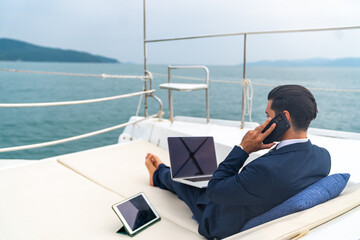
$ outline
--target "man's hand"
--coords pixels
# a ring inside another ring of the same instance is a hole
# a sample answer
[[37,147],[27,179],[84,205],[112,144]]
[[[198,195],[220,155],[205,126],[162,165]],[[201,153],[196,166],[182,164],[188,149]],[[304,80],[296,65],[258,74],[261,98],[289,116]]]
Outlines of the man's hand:
[[263,144],[262,141],[273,131],[276,126],[276,123],[273,123],[269,129],[263,133],[262,132],[263,130],[266,126],[271,120],[271,118],[268,118],[263,124],[257,127],[253,130],[248,131],[243,138],[240,144],[240,145],[243,149],[245,151],[249,154],[256,151],[264,149],[268,149],[272,147],[276,143]]

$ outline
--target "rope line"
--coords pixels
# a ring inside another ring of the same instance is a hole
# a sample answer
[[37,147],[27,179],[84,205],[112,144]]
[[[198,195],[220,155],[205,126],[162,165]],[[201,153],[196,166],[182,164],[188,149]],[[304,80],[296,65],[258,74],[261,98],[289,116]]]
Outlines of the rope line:
[[[306,87],[310,90],[322,91],[335,92],[347,92],[360,93],[360,89],[340,89],[324,88]],[[191,77],[175,75],[170,76],[173,78],[191,80],[200,81],[204,81],[204,79],[200,78]],[[240,81],[226,80],[222,80],[210,79],[211,82],[227,83],[232,84],[242,84],[242,82]],[[272,84],[257,82],[253,82],[252,80],[251,84],[257,86],[275,87],[279,85],[276,84]],[[153,73],[153,75],[162,76],[167,77],[167,74],[157,73]]]
[[93,99],[85,100],[73,101],[55,102],[35,103],[0,103],[0,108],[17,107],[40,107],[53,106],[70,105],[83,104],[99,102],[107,101],[125,98],[141,95],[148,94],[155,92],[155,90],[150,90],[146,91],[138,92],[133,93],[120,95],[109,97]]
[[[35,71],[27,70],[5,69],[0,69],[0,71],[10,72],[33,73],[38,74],[61,75],[68,76],[91,77],[111,78],[126,79],[148,79],[150,76],[142,76],[124,75],[120,75],[98,74],[90,74],[74,73],[52,72]],[[323,91],[334,92],[349,92],[360,93],[360,89],[339,89],[317,88],[312,88],[308,87],[309,90]],[[175,75],[172,75],[172,78],[191,80],[198,81],[205,81],[201,78],[191,77]],[[211,82],[227,83],[232,84],[242,84],[242,82],[233,80],[222,80],[210,79]],[[257,86],[275,87],[279,85],[257,82],[253,82],[250,84]],[[153,75],[162,76],[167,77],[167,74],[157,73],[153,73]]]
[[14,147],[2,148],[0,149],[0,153],[5,152],[9,152],[23,150],[37,148],[49,146],[64,143],[81,139],[94,136],[97,135],[107,132],[119,129],[128,125],[135,124],[141,121],[142,121],[159,116],[162,113],[158,113],[145,118],[125,123],[111,127],[80,135],[63,139],[52,141],[42,143],[34,144],[27,145]]
[[39,74],[58,75],[70,76],[87,77],[94,77],[109,78],[128,79],[145,79],[150,78],[147,76],[143,76],[123,75],[111,75],[103,73],[104,74],[92,74],[74,73],[54,72],[37,71],[27,70],[6,69],[5,69],[0,69],[0,71],[7,72],[29,73]]
[[244,115],[249,117],[249,121],[252,122],[252,107],[253,93],[252,82],[249,80],[251,79],[243,79],[242,82],[243,87],[243,91],[245,98],[245,104]]
[[[143,95],[140,95],[140,96],[137,108],[136,115],[134,116],[139,116],[139,114],[140,110],[143,97]],[[143,91],[145,91],[144,87],[143,86]]]

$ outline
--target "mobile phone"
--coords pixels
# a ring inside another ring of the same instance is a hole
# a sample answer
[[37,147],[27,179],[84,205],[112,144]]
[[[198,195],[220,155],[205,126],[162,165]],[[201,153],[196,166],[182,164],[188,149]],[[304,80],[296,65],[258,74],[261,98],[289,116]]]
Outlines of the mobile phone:
[[263,140],[263,144],[266,144],[271,143],[275,141],[278,141],[280,136],[291,127],[289,126],[291,126],[285,115],[281,112],[275,116],[263,130],[262,133],[263,133],[268,129],[269,129],[272,124],[276,122],[276,126],[274,130]]

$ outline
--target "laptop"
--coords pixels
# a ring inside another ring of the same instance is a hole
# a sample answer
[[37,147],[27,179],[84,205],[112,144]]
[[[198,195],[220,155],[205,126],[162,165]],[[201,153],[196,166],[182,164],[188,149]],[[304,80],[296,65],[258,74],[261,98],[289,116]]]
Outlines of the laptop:
[[170,160],[171,177],[175,181],[200,188],[206,188],[210,179],[217,168],[217,164],[214,143],[213,137],[168,137],[168,144]]

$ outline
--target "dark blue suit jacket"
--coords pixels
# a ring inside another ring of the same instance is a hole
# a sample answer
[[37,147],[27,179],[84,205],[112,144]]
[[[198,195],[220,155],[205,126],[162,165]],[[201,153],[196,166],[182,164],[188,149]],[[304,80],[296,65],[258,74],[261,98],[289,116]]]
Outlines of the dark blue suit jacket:
[[205,195],[203,195],[198,199],[197,204],[199,208],[203,207],[202,215],[198,217],[199,223],[199,233],[208,238],[223,238],[234,234],[240,232],[241,228],[248,220],[265,212],[276,206],[315,182],[321,179],[329,174],[331,163],[330,156],[327,150],[311,144],[310,141],[303,143],[298,143],[285,146],[277,150],[268,153],[256,159],[244,167],[240,173],[238,172],[248,157],[248,154],[236,145],[224,161],[220,165],[210,181]]

